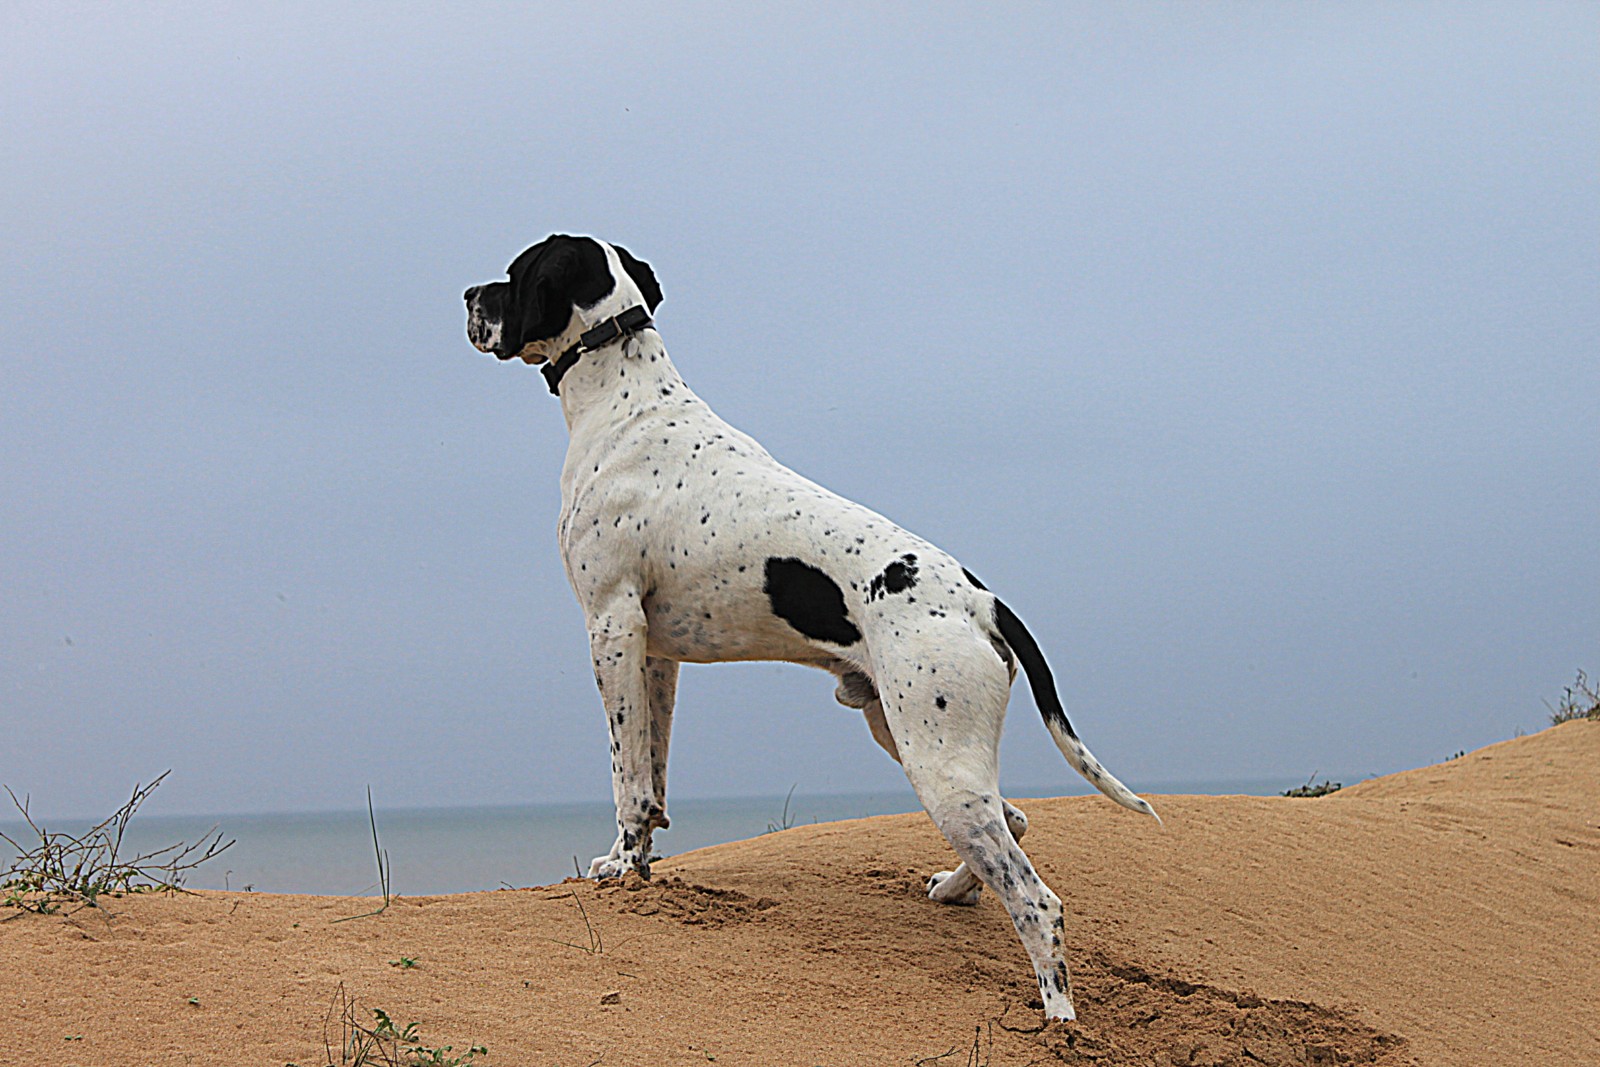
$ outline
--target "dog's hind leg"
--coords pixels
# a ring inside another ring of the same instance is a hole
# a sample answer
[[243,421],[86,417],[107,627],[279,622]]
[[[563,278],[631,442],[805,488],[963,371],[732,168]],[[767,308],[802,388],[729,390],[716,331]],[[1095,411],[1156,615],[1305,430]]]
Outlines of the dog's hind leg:
[[[1064,923],[1062,903],[1039,876],[1018,843],[998,788],[998,744],[1010,679],[987,648],[970,655],[962,643],[955,641],[940,648],[925,648],[923,664],[879,664],[876,675],[885,713],[905,770],[925,809],[962,861],[962,867],[992,889],[1002,901],[1033,964],[1047,1018],[1074,1019],[1067,966],[1062,954]],[[917,669],[937,665],[937,672]]]
[[679,665],[676,661],[648,656],[646,663],[650,712],[650,756],[652,797],[657,810],[652,821],[654,829],[666,829],[670,823],[666,810],[666,772]]
[[[901,762],[898,749],[885,717],[882,704],[870,682],[863,674],[853,672],[842,677],[836,695],[841,704],[862,709],[873,738],[897,763]],[[927,885],[929,899],[939,903],[968,906],[978,903],[983,883],[962,863],[953,871],[940,871],[930,876]],[[1021,810],[1002,798],[1005,822],[1014,840],[1020,842],[1027,829],[1027,818]]]
[[[927,885],[929,899],[940,903],[965,906],[975,905],[978,901],[982,890],[982,883],[963,861],[955,871],[939,871],[930,876]],[[1025,814],[1008,801],[1002,799],[1005,823],[1014,840],[1020,842],[1026,832],[1028,824]]]
[[[842,675],[835,695],[838,701],[846,706],[862,709],[873,739],[899,764],[901,759],[896,743],[887,723],[882,704],[870,680],[857,671]],[[969,906],[978,903],[982,887],[981,882],[963,862],[955,871],[939,871],[930,877],[927,884],[929,898],[939,903]],[[1020,841],[1027,828],[1026,818],[1021,811],[1002,799],[1005,811],[1005,819],[1014,839]]]
[[[929,899],[939,903],[962,906],[977,905],[983,885],[963,861],[955,871],[939,871],[930,876],[927,883],[927,892]],[[874,697],[863,709],[872,737],[897,763],[901,762],[897,746],[889,729],[880,699]],[[1002,797],[1006,824],[1014,839],[1020,841],[1027,828],[1026,816]]]
[[961,858],[963,867],[974,872],[999,896],[1034,967],[1046,1018],[1075,1019],[1068,969],[1063,954],[1064,914],[1061,902],[1039,876],[1004,821],[1004,803],[991,783],[985,785],[975,776],[966,781],[944,772],[928,773],[907,768],[914,785],[922,779],[918,792],[937,826]]

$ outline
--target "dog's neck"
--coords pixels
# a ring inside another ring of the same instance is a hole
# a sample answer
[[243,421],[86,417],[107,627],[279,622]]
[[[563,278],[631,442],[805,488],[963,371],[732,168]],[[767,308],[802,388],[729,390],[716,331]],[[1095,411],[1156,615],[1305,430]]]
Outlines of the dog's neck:
[[579,423],[594,421],[622,422],[646,411],[698,401],[671,362],[656,330],[649,328],[588,351],[570,367],[560,381],[559,397],[570,434],[576,433]]
[[584,354],[625,338],[629,335],[654,326],[649,313],[643,305],[635,305],[582,333],[577,341],[559,355],[546,361],[541,367],[541,373],[545,377],[552,394],[559,395],[559,383],[566,373]]

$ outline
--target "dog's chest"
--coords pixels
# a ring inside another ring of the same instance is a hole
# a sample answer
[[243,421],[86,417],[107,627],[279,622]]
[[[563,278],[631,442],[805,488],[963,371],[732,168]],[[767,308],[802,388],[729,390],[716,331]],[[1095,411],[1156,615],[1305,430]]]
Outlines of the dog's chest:
[[676,572],[682,564],[728,555],[760,529],[760,519],[747,511],[746,498],[771,481],[771,469],[781,469],[756,442],[717,419],[698,399],[605,425],[591,426],[573,437],[562,476],[561,546],[569,565],[584,574],[591,565],[624,574],[645,569],[635,559]]

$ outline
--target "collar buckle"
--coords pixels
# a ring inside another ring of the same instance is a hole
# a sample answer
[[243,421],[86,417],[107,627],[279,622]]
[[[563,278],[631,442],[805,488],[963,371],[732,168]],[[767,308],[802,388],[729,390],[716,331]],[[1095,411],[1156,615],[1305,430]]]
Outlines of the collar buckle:
[[596,325],[582,334],[578,342],[566,350],[557,359],[547,362],[541,369],[552,395],[559,395],[559,381],[585,352],[592,351],[653,325],[649,311],[642,305],[636,305]]

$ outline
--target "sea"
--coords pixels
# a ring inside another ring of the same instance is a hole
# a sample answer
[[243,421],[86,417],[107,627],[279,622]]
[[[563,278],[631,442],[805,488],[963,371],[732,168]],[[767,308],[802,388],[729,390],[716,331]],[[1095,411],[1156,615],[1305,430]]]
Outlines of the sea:
[[[553,884],[587,870],[589,859],[608,850],[615,833],[613,809],[609,801],[420,809],[384,808],[324,812],[199,815],[134,814],[119,848],[124,859],[217,834],[233,844],[186,875],[186,888],[346,896],[380,896],[379,856],[384,858],[391,895],[424,896]],[[654,834],[654,853],[665,856],[810,824],[921,810],[909,788],[891,793],[781,795],[704,799],[670,799],[671,828]],[[1273,795],[1299,782],[1256,780],[1158,783],[1143,794]],[[26,823],[0,817],[0,831],[26,850],[39,842]],[[35,811],[35,819],[46,832],[81,834],[93,824],[84,820],[53,822]],[[1055,788],[1006,790],[1008,797],[1051,796],[1061,791]],[[18,852],[0,840],[0,876],[11,866]]]

